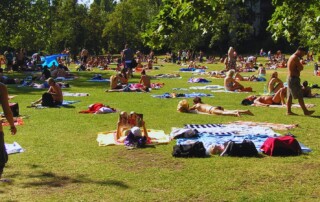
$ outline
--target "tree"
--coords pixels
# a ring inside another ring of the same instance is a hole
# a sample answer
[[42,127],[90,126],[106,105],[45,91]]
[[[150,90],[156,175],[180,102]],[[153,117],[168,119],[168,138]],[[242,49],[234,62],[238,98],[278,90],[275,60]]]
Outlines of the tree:
[[269,25],[268,30],[271,32],[274,39],[277,40],[282,37],[283,37],[289,42],[293,45],[297,46],[301,44],[309,46],[312,49],[316,51],[320,51],[320,1],[316,0],[310,0],[306,1],[300,0],[273,0],[272,2],[276,9],[272,16],[271,20],[269,21]]
[[181,32],[186,24],[191,25],[189,27],[190,31],[195,31],[205,38],[209,38],[208,44],[211,46],[217,46],[221,50],[231,45],[236,46],[253,35],[252,22],[253,20],[251,16],[252,12],[247,4],[247,3],[256,2],[253,0],[245,2],[241,0],[225,0],[227,1],[219,0],[164,0],[163,5],[159,13],[149,26],[147,31],[143,35],[145,44],[153,48],[160,48],[175,41],[173,40],[177,38],[176,34]]

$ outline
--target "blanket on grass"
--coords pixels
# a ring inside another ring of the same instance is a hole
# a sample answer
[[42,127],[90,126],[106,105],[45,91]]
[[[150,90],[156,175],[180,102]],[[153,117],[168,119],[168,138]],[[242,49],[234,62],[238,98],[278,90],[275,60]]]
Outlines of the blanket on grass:
[[207,83],[212,82],[208,80],[203,78],[195,78],[191,77],[188,81],[188,83]]
[[89,96],[89,93],[75,93],[67,92],[63,92],[63,96],[79,97],[85,96]]
[[116,110],[115,109],[101,103],[95,103],[91,105],[88,108],[88,110],[83,110],[78,113],[85,113],[89,114],[87,113],[94,114],[101,114],[114,113],[118,111]]
[[[13,120],[14,120],[14,124],[15,126],[20,125],[24,125],[24,122],[22,117],[14,117]],[[1,119],[1,122],[2,126],[10,126],[9,122],[6,122],[8,121],[4,118],[5,119]]]
[[[234,141],[239,143],[246,139],[252,141],[255,145],[256,149],[261,152],[260,148],[268,137],[275,137],[282,136],[278,133],[274,132],[271,128],[259,126],[252,126],[232,124],[205,124],[201,125],[195,124],[188,124],[184,127],[194,129],[198,132],[197,136],[190,138],[177,138],[177,145],[182,144],[191,144],[197,141],[203,142],[205,148],[208,150],[213,146],[223,144],[228,141]],[[305,146],[301,143],[299,143],[301,148],[304,153],[311,152],[311,149]],[[172,134],[169,135],[172,136]]]
[[102,79],[94,79],[86,80],[89,82],[110,82],[110,79],[104,79],[100,78]]
[[227,93],[251,93],[253,92],[239,91],[230,91],[223,89],[219,89],[217,90],[213,90],[210,92],[218,93],[222,93],[220,92]]
[[233,124],[241,125],[256,126],[262,126],[271,128],[275,130],[289,130],[297,127],[299,125],[297,124],[280,124],[276,123],[262,122],[245,121],[236,121],[232,122],[229,123]]
[[[167,136],[163,130],[148,129],[148,134],[150,141],[146,144],[166,144],[170,142],[170,138],[168,134]],[[96,139],[99,145],[99,146],[118,145],[123,145],[123,143],[118,142],[115,138],[116,131],[107,131],[109,132],[104,132],[98,133],[97,139]]]
[[186,67],[188,68],[180,68],[179,71],[182,72],[205,72],[205,69],[190,68]]
[[[63,103],[60,105],[54,106],[56,107],[50,107],[53,108],[57,107],[57,108],[61,107],[65,107],[73,104],[76,103],[80,102],[79,100],[77,101],[73,101],[63,100]],[[37,104],[33,106],[31,106],[29,107],[34,107],[36,109],[41,109],[50,108],[46,106],[42,106],[41,104]]]
[[24,150],[17,142],[13,142],[12,144],[5,143],[5,147],[8,155],[9,154],[20,153],[24,152]]
[[151,76],[152,79],[156,79],[169,78],[174,78],[181,79],[182,77],[178,74],[157,74],[159,75]]
[[[278,108],[286,108],[286,105],[270,105],[267,107]],[[306,108],[312,108],[316,106],[315,104],[305,104]],[[294,104],[293,103],[292,108],[301,108],[299,104]],[[266,106],[261,106],[253,104],[251,106],[260,107],[264,107]]]
[[213,95],[211,94],[197,93],[193,92],[195,93],[165,93],[161,95],[151,95],[152,97],[157,98],[186,98],[203,97],[213,97]]
[[218,85],[207,85],[205,86],[195,86],[189,87],[190,89],[197,90],[213,90],[224,89],[224,86]]

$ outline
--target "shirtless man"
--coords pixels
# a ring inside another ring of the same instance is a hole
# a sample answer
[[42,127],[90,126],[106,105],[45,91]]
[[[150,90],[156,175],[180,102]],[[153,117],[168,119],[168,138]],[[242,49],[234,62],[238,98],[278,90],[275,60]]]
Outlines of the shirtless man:
[[[9,106],[8,99],[8,92],[6,87],[4,84],[0,83],[0,100],[4,114],[7,120],[10,125],[10,130],[12,135],[15,135],[17,131],[17,130],[14,124],[13,115],[11,110]],[[8,160],[8,156],[6,151],[4,139],[4,135],[3,131],[2,124],[0,124],[0,182],[11,182],[6,179],[2,179],[1,177],[2,177],[3,170]]]
[[292,99],[298,99],[299,104],[301,107],[305,115],[311,115],[316,111],[311,111],[307,110],[303,98],[300,81],[300,73],[303,69],[303,66],[300,61],[304,55],[306,55],[307,51],[305,47],[299,47],[293,55],[291,55],[289,59],[287,64],[288,70],[288,76],[287,81],[288,85],[287,110],[287,115],[296,115],[296,114],[292,112],[291,108],[292,104]]
[[253,104],[256,106],[265,106],[267,107],[271,105],[285,105],[285,98],[287,94],[287,88],[285,87],[283,88],[281,88],[277,93],[272,96],[261,96],[257,97],[253,95],[248,97],[242,102],[244,105]]
[[[225,110],[223,107],[219,106],[215,107],[208,104],[206,104],[202,103],[202,101],[200,97],[195,97],[193,101],[194,103],[194,105],[190,108],[187,111],[196,110],[199,112],[211,114],[220,115],[234,116],[239,117],[243,114],[253,115],[251,111],[247,110]],[[185,110],[181,109],[181,113],[182,112]]]
[[235,70],[232,69],[227,72],[227,75],[224,80],[224,86],[226,90],[230,91],[234,91],[238,90],[241,91],[252,92],[252,88],[251,87],[245,88],[233,78],[234,74],[235,74]]
[[[46,80],[49,86],[50,86],[48,91],[46,92],[51,95],[53,99],[53,104],[56,105],[61,105],[63,102],[63,96],[61,88],[59,84],[55,82],[56,81],[52,78],[50,78]],[[42,98],[40,98],[40,99],[32,103],[32,106],[37,104],[42,103]]]
[[144,90],[148,90],[147,89],[151,88],[151,83],[150,78],[147,74],[146,76],[146,72],[144,69],[141,73],[141,78],[139,83],[143,85],[144,86]]

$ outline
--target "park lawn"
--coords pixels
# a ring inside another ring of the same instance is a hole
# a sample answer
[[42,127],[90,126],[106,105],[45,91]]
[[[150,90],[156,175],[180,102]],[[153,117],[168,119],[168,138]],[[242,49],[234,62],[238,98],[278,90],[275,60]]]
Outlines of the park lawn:
[[[68,107],[44,109],[27,108],[30,103],[40,97],[44,90],[24,88],[8,85],[10,95],[18,95],[11,102],[19,102],[20,114],[28,116],[23,126],[18,126],[17,136],[9,135],[8,127],[4,127],[6,143],[16,141],[25,149],[25,153],[9,155],[9,161],[4,172],[4,177],[12,179],[11,184],[0,184],[0,201],[320,201],[320,188],[318,184],[320,178],[319,137],[320,99],[305,99],[306,103],[316,104],[314,117],[304,117],[301,109],[292,109],[300,116],[285,116],[285,109],[242,106],[240,101],[249,94],[215,93],[213,98],[203,98],[203,102],[215,105],[220,105],[228,109],[250,109],[256,116],[228,117],[177,113],[176,108],[180,99],[162,99],[152,98],[150,94],[161,94],[167,92],[173,92],[171,88],[186,88],[197,85],[205,85],[187,83],[192,73],[181,73],[182,79],[169,79],[155,80],[151,82],[165,82],[164,88],[147,93],[104,93],[110,84],[85,82],[96,73],[101,73],[106,79],[115,72],[96,70],[92,72],[74,72],[80,78],[70,82],[71,88],[63,91],[90,93],[89,97],[65,97],[65,100],[78,100],[82,101]],[[238,120],[261,121],[289,124],[300,124],[297,128],[291,130],[298,140],[313,150],[311,153],[295,157],[278,157],[244,158],[218,157],[186,159],[173,158],[171,154],[175,141],[167,145],[158,145],[144,149],[128,150],[123,146],[99,147],[96,141],[98,132],[115,130],[119,113],[102,115],[80,114],[78,112],[87,108],[91,103],[101,102],[121,110],[143,113],[147,128],[162,129],[169,135],[172,127],[181,127],[185,124],[227,123]],[[161,73],[178,73],[179,66],[167,63],[160,63],[160,70],[153,70],[147,73],[153,75]],[[300,78],[314,84],[319,83],[319,77],[313,76],[313,65],[306,65]],[[252,86],[256,94],[262,93],[265,82],[240,82],[246,86]],[[279,77],[285,82],[287,69],[278,69]],[[223,80],[201,76],[213,81],[209,84],[223,85]],[[207,65],[210,70],[222,69],[222,64]],[[139,82],[139,76],[135,75],[133,82]],[[208,90],[188,91],[210,93]],[[267,79],[273,71],[268,70]],[[254,73],[243,73],[248,76]],[[191,104],[193,99],[187,99]],[[318,89],[313,91],[320,93]]]

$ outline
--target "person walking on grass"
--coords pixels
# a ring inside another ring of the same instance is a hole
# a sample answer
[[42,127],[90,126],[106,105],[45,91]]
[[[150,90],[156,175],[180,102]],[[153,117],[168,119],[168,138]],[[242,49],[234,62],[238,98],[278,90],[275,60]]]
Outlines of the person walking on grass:
[[296,114],[292,112],[291,108],[292,104],[292,99],[298,99],[299,104],[301,107],[304,113],[304,115],[311,115],[316,111],[308,111],[306,107],[303,99],[303,95],[301,87],[300,78],[300,73],[303,69],[304,68],[301,62],[303,56],[307,54],[307,49],[304,47],[300,46],[293,55],[291,55],[289,59],[287,64],[288,70],[288,76],[287,81],[288,85],[287,100],[287,115],[296,115]]
[[[0,83],[0,100],[4,114],[7,120],[10,125],[10,130],[12,135],[15,135],[17,131],[17,130],[14,124],[13,115],[11,110],[9,106],[8,99],[8,94],[6,86],[2,83]],[[3,170],[8,160],[8,155],[6,151],[4,139],[4,135],[3,131],[2,124],[0,124],[0,182],[9,182],[9,180],[5,179],[2,178]]]

